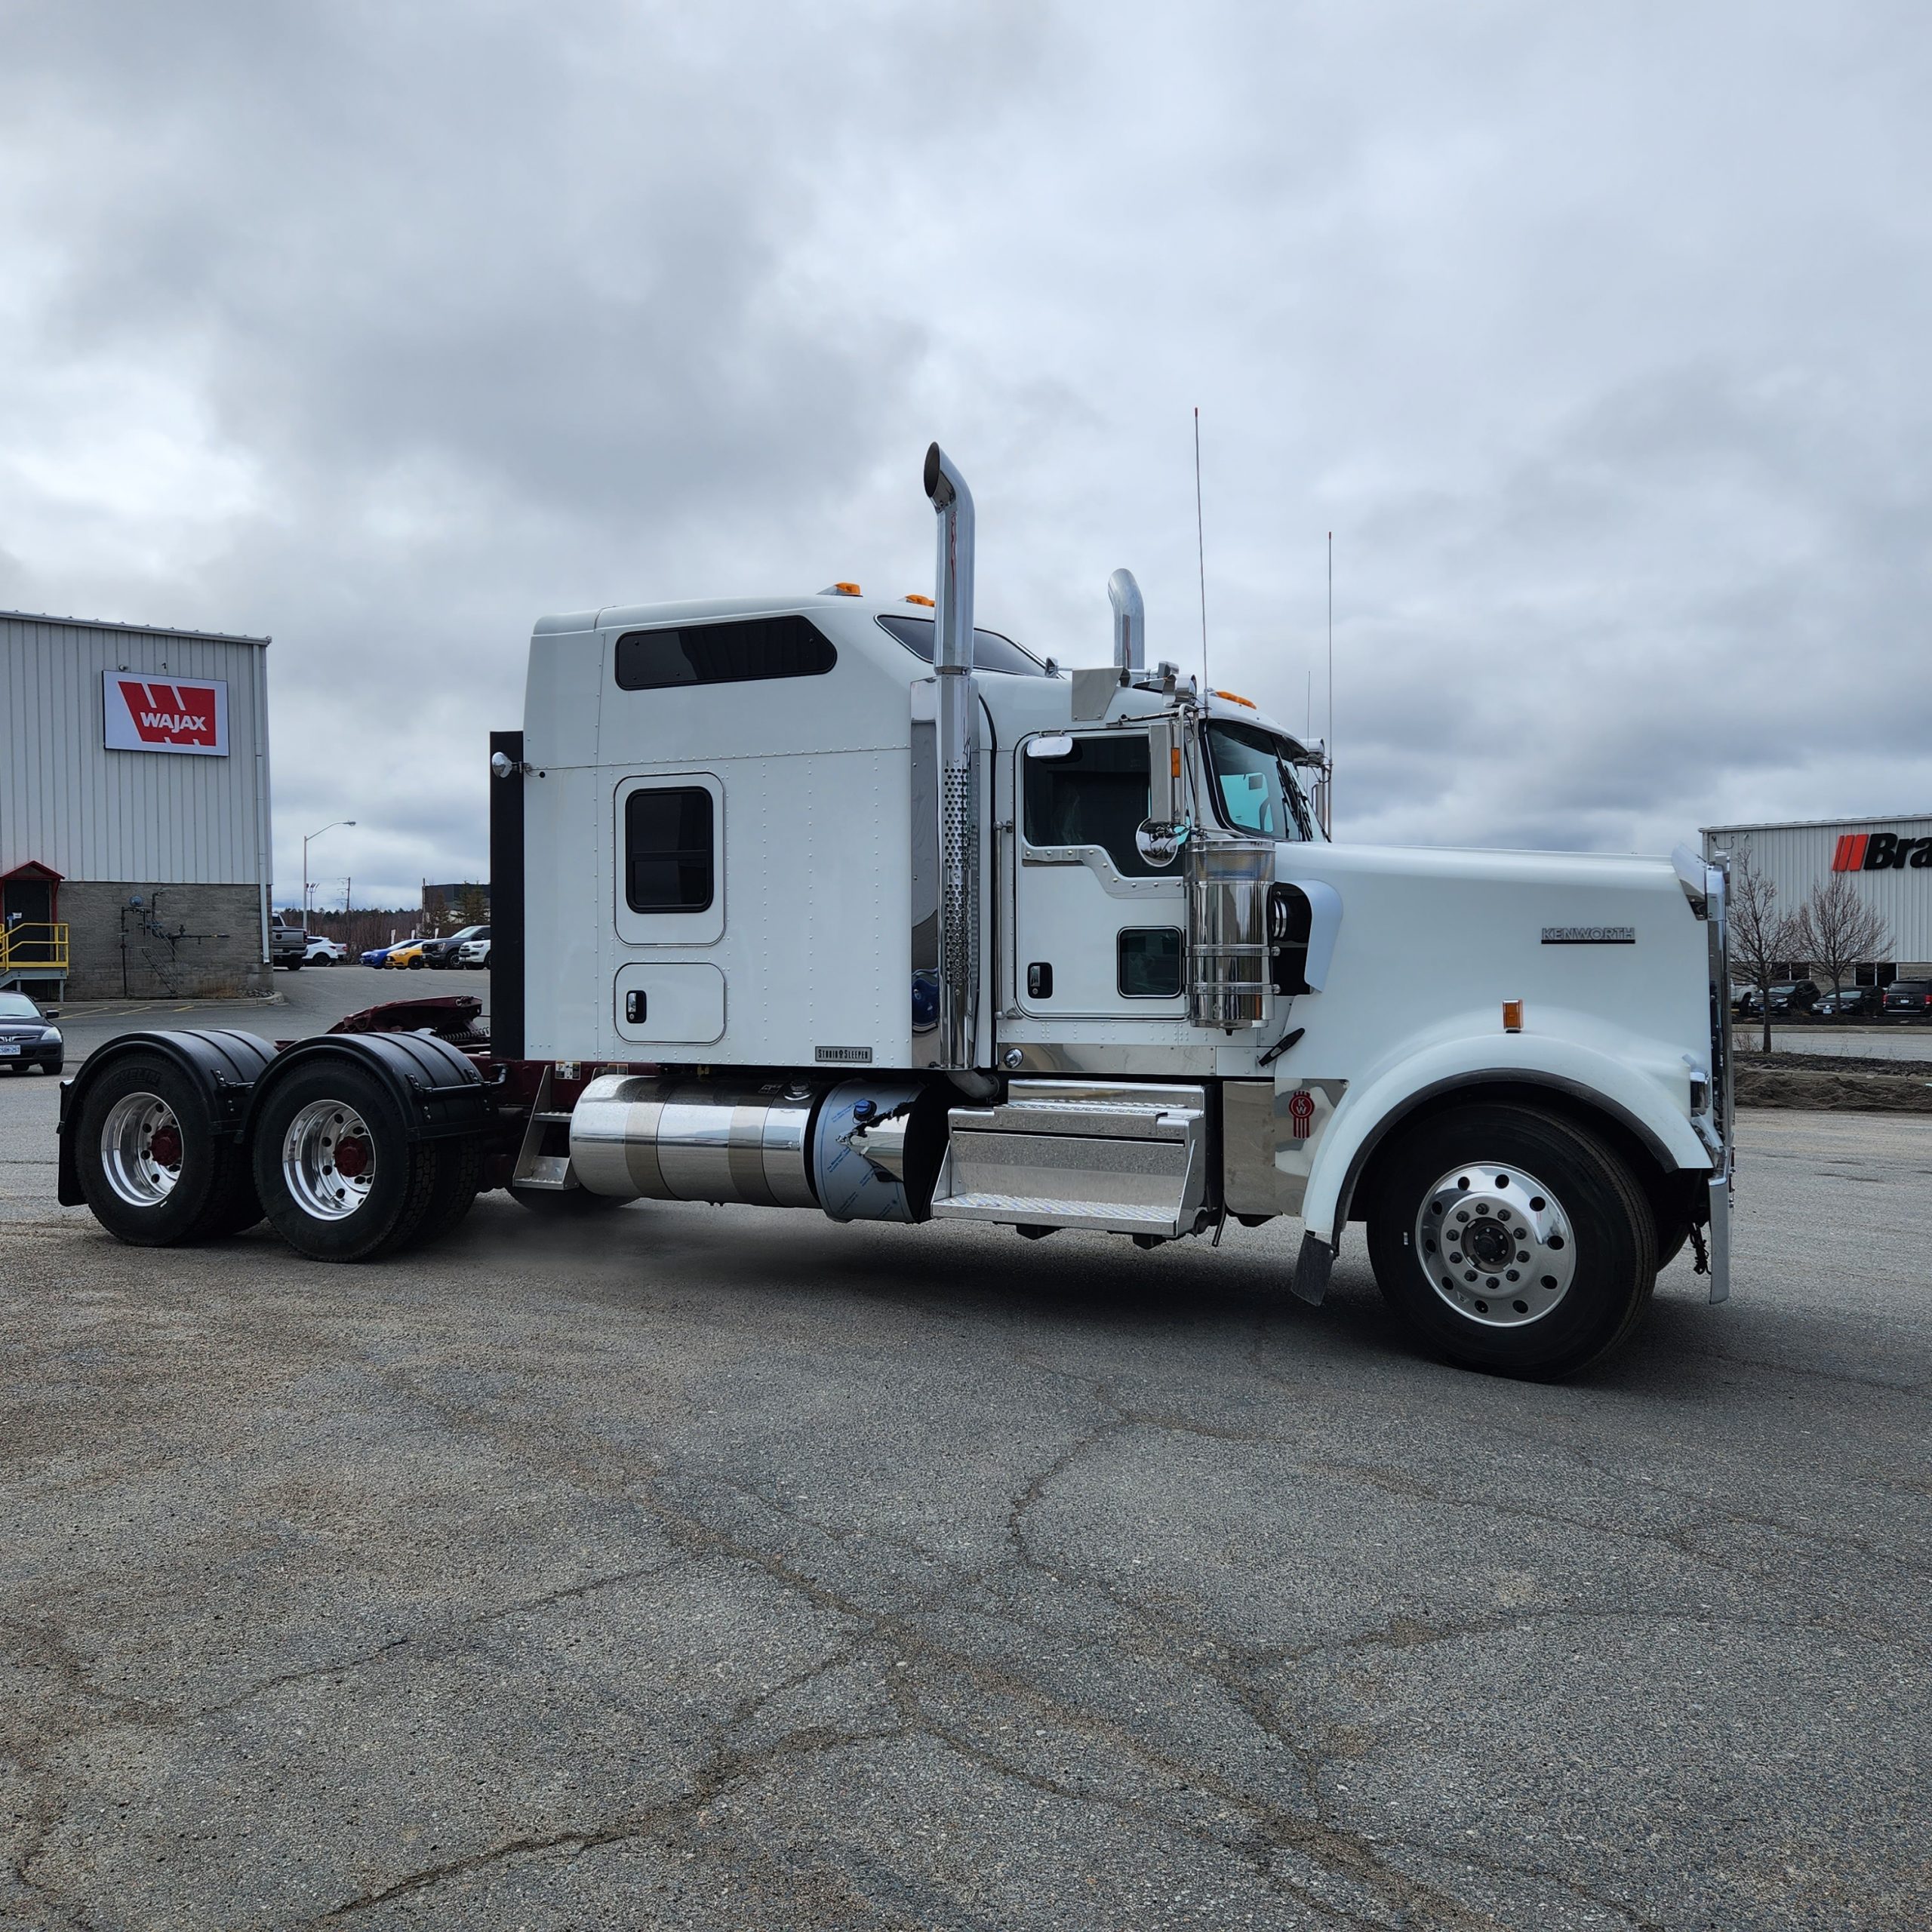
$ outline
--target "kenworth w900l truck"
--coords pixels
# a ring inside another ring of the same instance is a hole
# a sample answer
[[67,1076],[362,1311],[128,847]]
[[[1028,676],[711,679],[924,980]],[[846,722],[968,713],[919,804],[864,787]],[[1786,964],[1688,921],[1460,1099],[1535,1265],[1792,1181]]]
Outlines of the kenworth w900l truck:
[[448,1231],[486,1186],[555,1213],[640,1199],[758,1204],[860,1220],[994,1222],[1027,1238],[1085,1229],[1153,1244],[1297,1216],[1304,1231],[1286,1289],[1319,1303],[1349,1223],[1361,1222],[1381,1290],[1434,1349],[1463,1364],[1531,1375],[1573,1372],[1630,1331],[1663,1262],[1691,1241],[1716,1301],[1727,1294],[1731,1136],[1723,869],[1681,848],[1672,859],[1389,848],[1330,842],[1306,782],[1321,755],[1248,703],[1146,663],[1140,593],[1115,573],[1111,661],[1063,671],[974,622],[974,506],[960,474],[934,446],[924,477],[939,534],[936,595],[881,602],[844,584],[814,597],[601,609],[542,620],[532,637],[522,731],[493,735],[494,1029],[476,1032],[472,1000],[401,1002],[281,1047],[235,1032],[139,1032],[97,1053],[63,1091],[60,1192],[127,1241],[158,1244],[222,1235],[266,1218],[297,1251],[318,1260],[371,1260]]

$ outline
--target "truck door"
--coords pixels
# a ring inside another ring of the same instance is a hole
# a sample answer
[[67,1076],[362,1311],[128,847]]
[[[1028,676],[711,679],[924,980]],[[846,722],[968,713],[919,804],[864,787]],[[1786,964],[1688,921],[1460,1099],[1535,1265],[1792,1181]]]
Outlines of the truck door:
[[1100,728],[1032,734],[1017,746],[1013,1001],[1029,1018],[1185,1019],[1184,892],[1179,861],[1158,868],[1141,857],[1135,835],[1150,814],[1150,744],[1146,729]]

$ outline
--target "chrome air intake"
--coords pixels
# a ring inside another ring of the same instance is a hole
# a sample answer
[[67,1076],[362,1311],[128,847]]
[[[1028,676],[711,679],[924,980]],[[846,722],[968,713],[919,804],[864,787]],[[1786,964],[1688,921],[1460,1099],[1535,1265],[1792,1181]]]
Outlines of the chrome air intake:
[[926,454],[923,484],[938,518],[934,666],[937,688],[938,814],[940,871],[938,1066],[957,1070],[972,1067],[977,1034],[978,971],[977,814],[975,808],[972,752],[974,518],[972,498],[962,477],[934,442]]
[[1269,986],[1266,906],[1275,856],[1273,841],[1254,838],[1200,835],[1198,832],[1183,847],[1189,918],[1190,1019],[1195,1025],[1232,1029],[1262,1023]]

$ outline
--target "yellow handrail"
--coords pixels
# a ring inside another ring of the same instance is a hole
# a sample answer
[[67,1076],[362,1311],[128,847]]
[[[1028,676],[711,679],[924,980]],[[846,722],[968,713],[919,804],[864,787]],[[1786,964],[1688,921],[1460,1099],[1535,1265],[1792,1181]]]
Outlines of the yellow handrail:
[[19,921],[0,928],[0,972],[35,968],[63,972],[68,970],[69,928],[68,923]]

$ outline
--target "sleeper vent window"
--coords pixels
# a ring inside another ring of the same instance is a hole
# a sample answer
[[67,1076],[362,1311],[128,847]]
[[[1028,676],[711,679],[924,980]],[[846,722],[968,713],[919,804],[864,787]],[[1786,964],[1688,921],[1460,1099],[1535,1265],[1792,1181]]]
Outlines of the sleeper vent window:
[[627,903],[632,912],[640,913],[698,912],[709,909],[714,897],[714,815],[712,795],[700,787],[638,790],[629,795],[625,805],[625,878]]
[[629,632],[618,638],[615,653],[615,681],[621,689],[635,691],[817,675],[830,672],[838,659],[832,641],[806,618],[795,614]]

